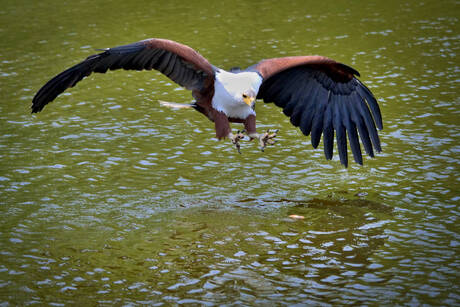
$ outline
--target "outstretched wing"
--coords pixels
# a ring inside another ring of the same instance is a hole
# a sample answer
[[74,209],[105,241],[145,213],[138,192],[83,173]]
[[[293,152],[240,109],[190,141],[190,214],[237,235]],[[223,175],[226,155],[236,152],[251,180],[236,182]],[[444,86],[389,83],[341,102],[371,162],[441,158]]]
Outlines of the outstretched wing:
[[358,132],[364,148],[369,156],[374,157],[374,149],[380,153],[381,148],[377,130],[383,128],[380,109],[375,98],[368,88],[355,77],[360,75],[357,71],[350,67],[322,56],[300,56],[294,57],[277,58],[264,60],[248,69],[260,72],[264,80],[259,90],[257,98],[261,98],[266,102],[274,102],[277,106],[282,107],[285,115],[289,116],[292,124],[299,127],[303,134],[307,136],[311,133],[311,142],[314,148],[318,146],[322,133],[323,137],[324,152],[327,159],[332,159],[333,153],[334,131],[335,130],[338,151],[341,163],[346,166],[348,165],[347,147],[347,134],[355,162],[362,164],[362,156],[358,136]]
[[214,74],[212,66],[204,57],[191,48],[173,41],[161,39],[149,39],[130,44],[108,49],[101,53],[90,56],[80,63],[62,72],[46,83],[36,94],[33,99],[32,106],[32,113],[41,111],[45,105],[52,101],[60,94],[68,88],[74,86],[85,77],[90,75],[92,72],[105,73],[109,70],[114,70],[122,68],[126,70],[147,70],[156,69],[180,85],[194,91],[201,92],[206,92],[213,86]]

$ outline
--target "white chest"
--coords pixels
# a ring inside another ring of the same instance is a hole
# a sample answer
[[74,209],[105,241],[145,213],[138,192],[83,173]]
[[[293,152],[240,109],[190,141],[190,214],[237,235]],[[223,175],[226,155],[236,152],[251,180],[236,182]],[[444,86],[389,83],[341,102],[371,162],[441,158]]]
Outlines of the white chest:
[[262,82],[262,78],[257,73],[251,72],[233,73],[221,70],[216,73],[216,79],[214,84],[215,90],[214,96],[212,101],[212,105],[215,109],[224,113],[229,117],[244,119],[251,115],[255,115],[255,111],[242,100],[242,95],[249,90],[252,90],[256,95]]

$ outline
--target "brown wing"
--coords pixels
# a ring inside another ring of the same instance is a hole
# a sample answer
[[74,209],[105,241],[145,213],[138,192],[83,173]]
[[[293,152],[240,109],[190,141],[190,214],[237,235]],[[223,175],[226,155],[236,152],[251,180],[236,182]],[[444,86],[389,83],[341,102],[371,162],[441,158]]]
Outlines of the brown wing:
[[92,72],[105,73],[109,70],[123,69],[128,70],[147,70],[156,69],[180,85],[197,93],[204,92],[209,92],[209,87],[213,86],[214,74],[212,66],[204,57],[191,48],[173,41],[161,39],[148,39],[131,44],[108,49],[101,53],[90,56],[80,63],[62,72],[46,83],[35,95],[32,102],[32,113],[41,111],[45,105],[52,101],[60,94],[68,88],[74,86],[85,77],[90,75]]
[[299,127],[303,134],[307,135],[311,134],[311,141],[314,148],[318,146],[322,133],[326,159],[331,159],[333,155],[334,129],[336,132],[336,140],[341,163],[346,166],[348,165],[347,147],[347,134],[355,162],[362,164],[362,156],[358,136],[358,132],[364,148],[369,156],[374,157],[373,148],[380,153],[381,148],[377,130],[383,128],[380,109],[375,98],[368,88],[354,76],[360,74],[351,67],[322,56],[300,56],[264,60],[247,69],[258,71],[264,79],[257,96],[267,102],[273,102],[278,106],[283,108],[283,113],[289,117],[292,124]]

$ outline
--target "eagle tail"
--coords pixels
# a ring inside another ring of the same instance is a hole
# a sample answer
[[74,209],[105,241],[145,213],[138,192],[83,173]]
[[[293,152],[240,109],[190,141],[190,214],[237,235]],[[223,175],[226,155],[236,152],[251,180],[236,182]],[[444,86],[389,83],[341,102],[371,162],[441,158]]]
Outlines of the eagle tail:
[[160,105],[171,108],[178,109],[193,109],[197,106],[194,104],[190,104],[178,103],[163,101],[159,100]]

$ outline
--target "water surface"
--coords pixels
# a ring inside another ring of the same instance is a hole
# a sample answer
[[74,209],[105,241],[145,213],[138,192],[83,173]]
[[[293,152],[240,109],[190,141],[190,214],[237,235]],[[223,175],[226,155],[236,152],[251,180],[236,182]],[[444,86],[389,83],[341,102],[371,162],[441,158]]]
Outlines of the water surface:
[[[112,1],[97,6],[91,1],[46,1],[4,1],[0,13],[0,130],[0,197],[2,221],[0,228],[0,301],[1,305],[58,304],[205,304],[353,304],[454,305],[460,304],[459,275],[459,163],[460,141],[457,54],[459,49],[458,6],[455,1],[426,1],[419,3],[395,1],[335,2],[299,1],[236,1],[229,3],[168,1],[164,3]],[[280,129],[278,144],[261,153],[253,143],[243,143],[241,156],[229,143],[214,140],[213,124],[197,112],[187,110],[175,111],[159,107],[158,100],[190,102],[191,95],[158,73],[119,71],[87,78],[36,115],[30,115],[30,103],[35,92],[51,77],[93,53],[95,49],[125,44],[151,37],[170,38],[190,45],[219,67],[249,66],[264,58],[292,55],[321,54],[356,67],[381,104],[385,128],[381,133],[383,152],[373,159],[365,158],[363,166],[353,164],[344,170],[337,158],[326,162],[320,145],[316,151],[275,105],[257,103],[258,129]],[[305,219],[291,219],[288,215],[301,215]]]

